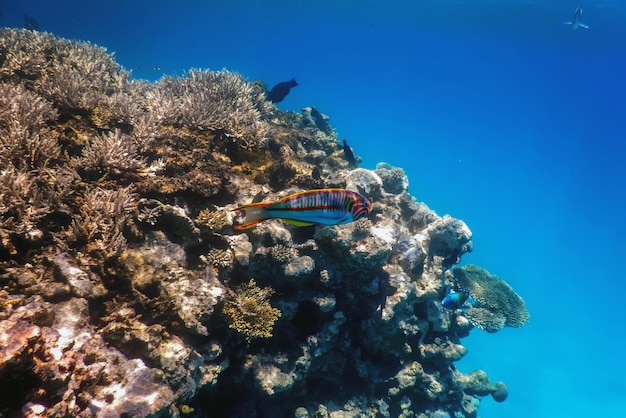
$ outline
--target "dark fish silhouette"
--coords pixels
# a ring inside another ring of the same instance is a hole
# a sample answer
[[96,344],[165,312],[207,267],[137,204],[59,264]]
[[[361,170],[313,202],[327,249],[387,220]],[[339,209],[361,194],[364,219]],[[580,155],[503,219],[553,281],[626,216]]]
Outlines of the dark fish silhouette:
[[344,157],[351,167],[352,166],[356,166],[356,159],[352,151],[352,150],[345,140],[343,140],[343,149]]
[[315,124],[321,131],[328,134],[332,134],[332,128],[328,122],[329,118],[327,115],[323,114],[315,107],[311,107],[311,116],[314,118]]
[[31,17],[27,15],[24,15],[23,20],[24,21],[23,28],[30,30],[39,30],[40,26],[38,21]]
[[271,102],[276,103],[281,102],[287,95],[290,91],[291,88],[298,85],[294,77],[289,81],[279,83],[272,88],[268,93],[267,91],[267,97]]

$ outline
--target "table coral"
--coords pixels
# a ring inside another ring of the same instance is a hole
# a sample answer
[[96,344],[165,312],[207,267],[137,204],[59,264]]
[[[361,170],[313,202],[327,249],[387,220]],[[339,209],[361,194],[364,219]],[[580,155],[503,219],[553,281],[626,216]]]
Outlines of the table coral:
[[523,326],[530,318],[524,301],[512,288],[509,284],[480,267],[473,265],[462,267],[454,267],[452,271],[457,288],[469,290],[471,295],[478,303],[475,309],[470,309],[467,313],[468,318],[478,326],[490,332],[498,331],[502,326],[517,327]]
[[[471,231],[465,223],[448,215],[441,217],[408,193],[408,180],[402,169],[381,162],[374,170],[353,167],[344,159],[342,144],[327,117],[312,107],[296,112],[282,112],[266,100],[260,85],[230,71],[192,70],[180,77],[165,77],[157,83],[132,80],[103,48],[28,30],[0,29],[0,318],[0,381],[8,383],[0,395],[0,415],[89,416],[284,416],[476,417],[481,397],[491,395],[499,403],[509,395],[505,383],[492,383],[482,370],[464,375],[454,365],[467,351],[461,341],[476,327],[492,332],[504,326],[522,326],[529,318],[523,301],[507,284],[479,267],[452,268],[473,247]],[[255,201],[275,199],[305,189],[337,187],[360,191],[373,201],[369,216],[349,225],[297,227],[272,219],[244,232],[233,230],[233,208]],[[465,312],[447,310],[440,305],[447,285],[469,289],[478,303]]]

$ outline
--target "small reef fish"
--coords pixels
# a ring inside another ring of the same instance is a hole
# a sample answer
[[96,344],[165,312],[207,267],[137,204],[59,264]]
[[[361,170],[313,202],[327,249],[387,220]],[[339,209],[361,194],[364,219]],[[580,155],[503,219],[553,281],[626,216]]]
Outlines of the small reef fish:
[[242,224],[233,226],[237,230],[248,229],[268,219],[280,219],[288,223],[298,226],[308,226],[316,224],[332,225],[345,224],[358,220],[368,214],[371,209],[371,204],[366,198],[358,193],[344,189],[318,189],[300,192],[289,195],[275,201],[252,203],[238,207],[233,211],[245,211],[245,217]]
[[580,27],[585,28],[583,29],[588,29],[589,27],[588,25],[581,23],[580,18],[581,20],[582,12],[583,12],[581,7],[577,7],[571,21],[563,23],[571,26],[572,30],[576,30]]
[[472,298],[470,296],[470,292],[467,290],[460,290],[456,292],[450,289],[448,289],[447,293],[441,302],[445,309],[455,310],[457,309],[466,310],[470,308],[465,304],[467,303],[473,305],[477,302]]
[[290,91],[292,87],[299,86],[294,77],[290,81],[282,82],[274,86],[271,90],[266,93],[268,99],[273,103],[278,103],[282,101],[287,95]]
[[343,151],[344,157],[351,167],[352,166],[356,166],[356,159],[352,151],[352,150],[345,140],[343,140]]

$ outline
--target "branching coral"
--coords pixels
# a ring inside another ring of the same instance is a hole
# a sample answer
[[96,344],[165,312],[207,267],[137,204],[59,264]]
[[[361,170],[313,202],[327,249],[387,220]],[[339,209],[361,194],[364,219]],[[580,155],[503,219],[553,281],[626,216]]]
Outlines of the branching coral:
[[74,215],[71,230],[71,237],[77,244],[86,246],[89,251],[103,251],[109,255],[117,255],[125,249],[126,241],[123,235],[123,228],[137,208],[136,199],[131,187],[119,189],[115,191],[97,188],[90,191],[86,194],[79,214]]
[[223,210],[212,211],[207,209],[203,209],[199,214],[196,220],[199,226],[205,227],[211,230],[219,230],[225,226],[230,224],[229,215],[227,211]]
[[452,272],[458,289],[468,289],[472,296],[478,303],[477,309],[469,309],[467,318],[478,327],[494,333],[503,326],[516,327],[522,327],[530,317],[524,301],[512,288],[509,284],[495,276],[491,275],[486,269],[473,265],[462,267],[455,267]]
[[118,176],[123,173],[133,174],[146,167],[144,160],[139,157],[137,153],[131,137],[122,133],[119,129],[104,135],[98,135],[88,142],[84,148],[81,157],[73,159],[73,165],[81,171],[90,176],[96,175],[97,178],[107,175]]
[[267,338],[271,337],[274,324],[281,314],[280,310],[271,306],[268,300],[274,292],[270,287],[259,288],[252,278],[248,283],[241,286],[234,290],[228,291],[224,303],[223,312],[226,316],[228,320],[230,328],[234,329],[249,339],[258,338]]
[[196,70],[190,70],[186,78],[165,77],[156,84],[155,89],[148,94],[148,106],[162,124],[186,127],[195,130],[208,130],[248,142],[249,147],[255,147],[266,134],[267,126],[261,119],[262,114],[269,112],[269,104],[265,102],[262,90],[256,86],[246,81],[238,74],[224,70],[216,72]]
[[17,84],[22,84],[28,89],[53,102],[56,107],[63,109],[80,109],[92,111],[102,99],[103,95],[109,95],[128,83],[129,73],[121,69],[104,48],[98,47],[86,42],[79,42],[56,38],[50,33],[13,29],[1,29],[0,34],[0,81],[7,81]]
[[53,121],[57,118],[57,113],[49,102],[44,100],[20,86],[14,86],[0,83],[0,166],[6,167],[9,163],[20,169],[29,170],[46,166],[48,162],[59,157],[60,149],[56,139],[49,130],[47,123]]
[[[120,89],[116,89],[110,94],[101,95],[98,105],[92,111],[90,117],[94,125],[100,129],[107,129],[111,130],[115,128],[121,129],[126,133],[135,132],[137,125],[141,124],[140,120],[146,115],[150,115],[149,111],[145,103],[145,94],[152,88],[152,84],[141,80],[133,80],[135,81],[123,84]],[[152,131],[159,127],[155,120],[151,125]]]
[[0,226],[4,225],[6,227],[12,225],[17,230],[27,231],[33,229],[38,220],[48,213],[50,210],[44,195],[35,183],[35,179],[31,175],[17,171],[12,166],[0,172]]
[[230,250],[226,250],[215,248],[213,248],[203,257],[206,263],[218,268],[227,268],[232,266],[233,262],[233,255]]

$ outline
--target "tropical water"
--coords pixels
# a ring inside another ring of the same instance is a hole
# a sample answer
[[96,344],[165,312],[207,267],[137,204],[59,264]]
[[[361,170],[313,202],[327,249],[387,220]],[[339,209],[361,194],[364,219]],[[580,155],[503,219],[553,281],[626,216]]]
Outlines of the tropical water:
[[[323,0],[311,1],[110,1],[106,2],[7,0],[0,1],[0,25],[22,27],[25,15],[35,19],[41,30],[106,46],[136,78],[155,80],[166,74],[181,74],[189,68],[229,69],[271,85],[295,77],[299,84],[278,107],[295,111],[315,105],[363,159],[362,167],[373,168],[379,160],[404,168],[410,180],[410,193],[442,215],[446,213],[464,220],[474,232],[474,253],[466,254],[461,262],[481,265],[511,284],[526,301],[532,318],[525,327],[488,334],[475,329],[463,342],[470,352],[457,366],[463,373],[483,368],[494,381],[505,381],[511,394],[503,404],[484,398],[479,414],[482,418],[622,416],[626,408],[626,366],[623,310],[624,274],[621,269],[626,253],[625,207],[626,203],[626,5],[617,1],[428,0],[420,1]],[[581,21],[590,27],[576,30],[565,24],[580,5],[584,11]]]

